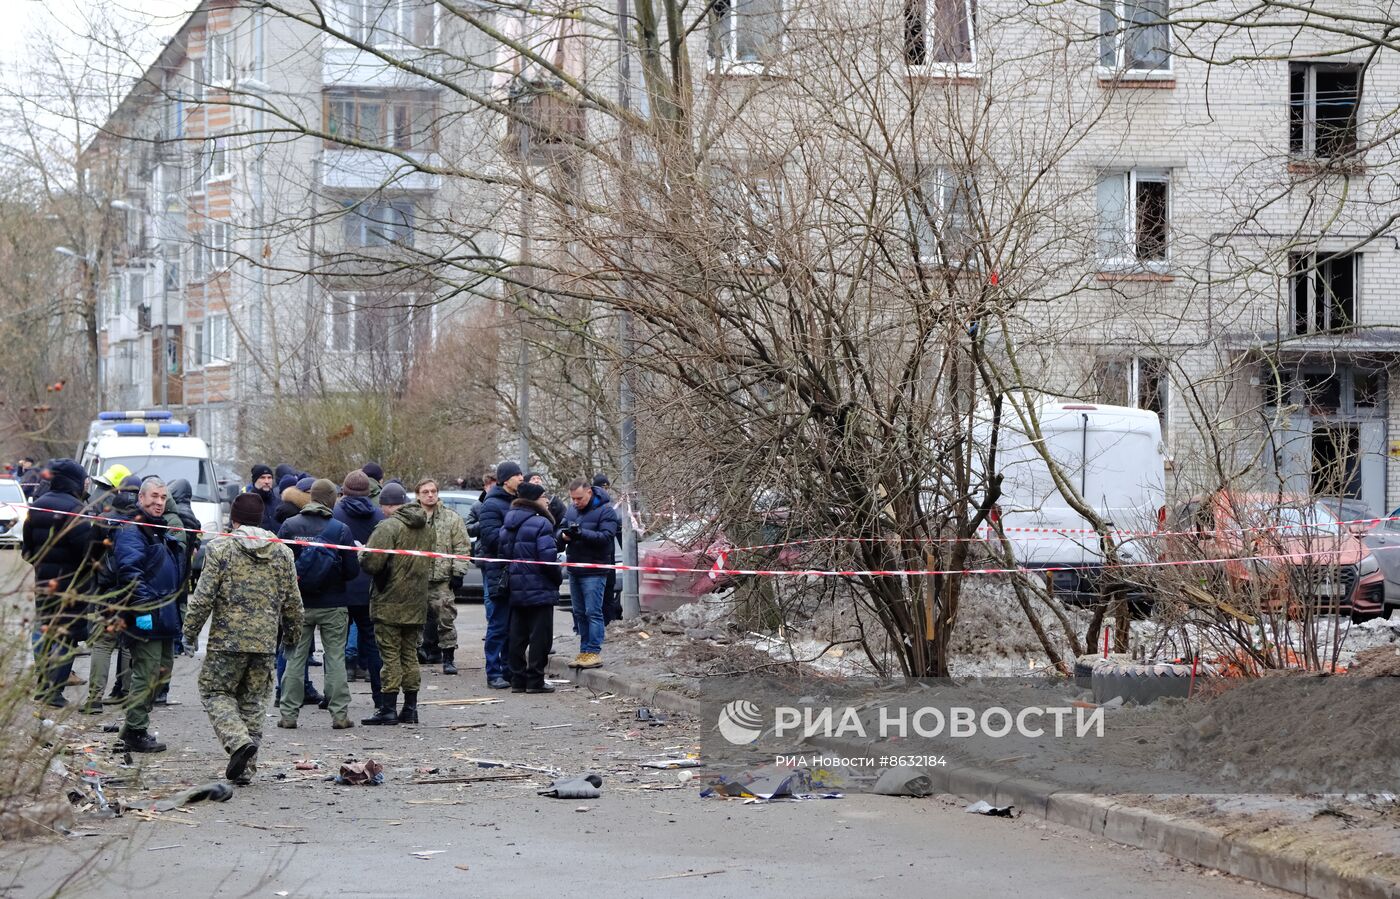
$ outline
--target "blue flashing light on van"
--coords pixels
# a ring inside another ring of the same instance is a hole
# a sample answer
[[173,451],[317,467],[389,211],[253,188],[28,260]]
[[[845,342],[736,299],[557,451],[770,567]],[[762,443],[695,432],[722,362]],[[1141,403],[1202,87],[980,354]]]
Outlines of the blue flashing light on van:
[[168,421],[173,418],[173,413],[168,410],[137,410],[133,411],[109,411],[99,412],[97,417],[99,421],[110,422]]
[[182,422],[173,422],[142,424],[142,423],[118,423],[111,429],[117,436],[187,436],[190,431],[189,425]]

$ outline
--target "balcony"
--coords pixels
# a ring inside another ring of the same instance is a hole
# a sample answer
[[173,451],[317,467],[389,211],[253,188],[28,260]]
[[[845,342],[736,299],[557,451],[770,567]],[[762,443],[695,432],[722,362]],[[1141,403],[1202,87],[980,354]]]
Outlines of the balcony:
[[530,163],[547,163],[572,152],[585,137],[586,122],[584,109],[572,98],[564,94],[560,86],[554,86],[541,82],[529,82],[516,85],[516,91],[509,101],[512,114],[507,120],[506,136],[503,150],[518,159],[526,144],[522,138],[528,136]]
[[[401,157],[369,150],[327,148],[322,151],[319,180],[322,187],[339,191],[353,192],[358,195],[381,190],[424,192],[437,191],[441,185],[442,177],[415,170]],[[438,165],[440,161],[435,153],[407,152],[407,156],[428,165]]]
[[[373,88],[391,90],[440,90],[439,85],[425,78],[411,74],[398,67],[389,64],[379,57],[356,48],[342,45],[325,47],[323,59],[323,86],[327,88]],[[436,72],[440,67],[431,56],[434,50],[409,47],[385,48],[391,56],[421,70]]]

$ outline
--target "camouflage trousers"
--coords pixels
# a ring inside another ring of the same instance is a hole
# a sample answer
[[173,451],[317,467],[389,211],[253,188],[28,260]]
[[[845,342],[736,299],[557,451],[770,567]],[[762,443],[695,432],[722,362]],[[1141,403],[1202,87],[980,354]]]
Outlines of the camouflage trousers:
[[417,647],[421,632],[421,625],[402,625],[375,621],[374,628],[382,660],[381,689],[383,693],[388,694],[404,691],[417,691],[421,683],[421,674],[417,658]]
[[225,751],[229,753],[248,742],[261,743],[264,715],[272,695],[275,658],[274,654],[215,651],[207,651],[198,679],[198,686],[202,704]]
[[429,621],[436,619],[436,645],[441,649],[456,649],[458,645],[456,626],[457,612],[454,593],[449,581],[429,584]]

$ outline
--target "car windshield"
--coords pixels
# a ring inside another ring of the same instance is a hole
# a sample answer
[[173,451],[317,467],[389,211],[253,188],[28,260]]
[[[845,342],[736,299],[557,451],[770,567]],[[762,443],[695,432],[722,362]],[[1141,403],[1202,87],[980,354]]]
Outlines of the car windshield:
[[1251,517],[1272,527],[1277,527],[1285,535],[1307,532],[1337,535],[1343,534],[1344,529],[1336,515],[1321,503],[1280,505],[1254,509]]
[[683,548],[690,548],[699,543],[709,528],[709,523],[698,519],[682,519],[667,524],[654,533],[647,536],[650,540],[667,542]]
[[153,475],[159,476],[168,486],[173,480],[184,479],[191,484],[193,502],[216,502],[216,483],[212,464],[205,458],[157,455],[144,457],[115,457],[103,459],[103,471],[117,464],[127,467],[138,479]]
[[0,502],[7,503],[22,504],[26,503],[26,498],[21,488],[17,482],[12,480],[0,481]]

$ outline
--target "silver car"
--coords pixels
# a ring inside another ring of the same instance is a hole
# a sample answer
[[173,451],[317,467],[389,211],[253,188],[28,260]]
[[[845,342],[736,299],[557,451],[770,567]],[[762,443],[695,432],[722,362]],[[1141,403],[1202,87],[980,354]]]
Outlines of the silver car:
[[1365,533],[1362,540],[1378,560],[1385,579],[1384,586],[1384,604],[1382,617],[1390,618],[1392,610],[1400,606],[1400,509],[1396,509],[1385,519]]
[[[439,497],[442,503],[457,513],[466,521],[478,502],[479,491],[440,491]],[[464,578],[462,587],[456,594],[456,602],[484,602],[482,570],[473,564]]]

